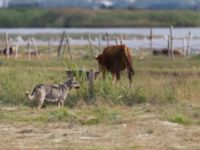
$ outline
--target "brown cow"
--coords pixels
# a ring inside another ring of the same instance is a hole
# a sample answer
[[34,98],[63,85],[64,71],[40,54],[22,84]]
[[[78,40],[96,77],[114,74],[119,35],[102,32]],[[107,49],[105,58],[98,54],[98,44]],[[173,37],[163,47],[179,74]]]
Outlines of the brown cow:
[[[163,55],[164,56],[168,56],[168,55],[170,51],[169,49],[165,48],[163,49],[157,49],[153,50],[153,55],[156,56]],[[176,56],[180,56],[180,57],[184,55],[180,52],[181,51],[175,50],[173,52],[175,57]]]
[[103,78],[105,78],[105,72],[108,71],[112,73],[113,80],[119,80],[120,78],[120,71],[124,70],[127,68],[128,73],[128,77],[130,81],[131,84],[132,80],[132,76],[134,75],[134,71],[132,65],[132,61],[130,52],[128,48],[124,45],[115,45],[113,46],[109,46],[104,49],[102,54],[99,55],[95,57],[97,59],[100,69],[101,70],[103,74]]

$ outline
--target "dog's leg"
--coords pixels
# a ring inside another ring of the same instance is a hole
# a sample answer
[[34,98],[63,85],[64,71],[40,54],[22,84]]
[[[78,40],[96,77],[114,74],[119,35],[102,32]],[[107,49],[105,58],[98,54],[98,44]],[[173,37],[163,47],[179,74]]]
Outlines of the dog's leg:
[[41,97],[38,102],[38,107],[36,108],[41,109],[44,103],[44,98]]
[[63,99],[59,102],[61,102],[61,107],[64,107],[64,100]]
[[64,99],[63,101],[62,99],[58,101],[58,106],[59,108],[64,107]]
[[58,104],[59,109],[61,106],[61,101],[59,99]]
[[45,98],[45,92],[40,89],[40,90],[37,91],[38,105],[38,109],[41,109],[43,104],[44,104]]

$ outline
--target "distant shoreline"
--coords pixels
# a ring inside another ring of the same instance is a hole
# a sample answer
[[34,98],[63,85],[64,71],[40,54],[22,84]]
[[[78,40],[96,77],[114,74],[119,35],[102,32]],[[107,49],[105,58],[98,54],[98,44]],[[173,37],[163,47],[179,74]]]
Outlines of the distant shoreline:
[[121,9],[105,10],[101,10],[83,9],[77,8],[71,9],[73,8],[51,9],[32,9],[0,9],[0,28],[43,28],[47,27],[52,28],[108,28],[112,27],[119,28],[125,27],[129,28],[134,27],[168,27],[172,25],[175,27],[200,27],[200,13],[195,11],[187,10],[169,10],[171,11],[163,10],[156,11],[154,10],[125,10]]

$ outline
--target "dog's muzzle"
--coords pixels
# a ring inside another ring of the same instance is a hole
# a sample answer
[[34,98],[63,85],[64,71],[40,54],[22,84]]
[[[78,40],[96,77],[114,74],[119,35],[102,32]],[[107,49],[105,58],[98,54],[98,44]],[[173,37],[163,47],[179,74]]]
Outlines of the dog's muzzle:
[[75,87],[74,85],[74,88],[79,89],[80,87],[80,85],[76,85]]

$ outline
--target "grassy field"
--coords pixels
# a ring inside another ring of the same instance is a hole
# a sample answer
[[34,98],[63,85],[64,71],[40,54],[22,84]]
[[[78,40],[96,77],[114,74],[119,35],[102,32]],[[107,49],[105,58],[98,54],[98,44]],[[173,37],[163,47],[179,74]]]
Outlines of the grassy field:
[[[77,58],[72,61],[65,58],[60,59],[54,58],[49,59],[45,58],[40,60],[27,60],[27,58],[22,58],[15,61],[13,58],[7,59],[1,56],[0,79],[0,143],[1,148],[29,148],[41,149],[45,148],[54,149],[92,149],[96,150],[101,149],[136,149],[140,150],[147,149],[179,149],[180,145],[184,149],[192,148],[196,150],[199,146],[198,142],[200,138],[199,132],[200,130],[200,91],[200,61],[198,56],[188,59],[182,58],[178,58],[172,61],[164,57],[145,57],[142,61],[134,55],[133,62],[136,73],[133,82],[133,88],[129,89],[128,82],[125,71],[122,75],[122,79],[118,85],[113,85],[109,74],[104,82],[100,75],[94,83],[94,96],[91,101],[88,97],[88,83],[78,78],[81,86],[80,90],[72,90],[67,100],[64,108],[59,109],[54,105],[48,105],[41,110],[37,110],[25,97],[25,92],[31,90],[35,84],[42,83],[59,83],[66,80],[65,70],[68,68],[74,69],[83,68],[91,68],[98,69],[96,61],[92,58]],[[159,142],[156,145],[155,141]],[[44,146],[43,142],[47,143]]]
[[3,27],[168,27],[172,25],[176,27],[191,27],[200,26],[200,22],[199,20],[200,16],[199,12],[187,10],[160,11],[142,10],[123,10],[119,9],[109,10],[98,10],[82,9],[64,8],[62,9],[0,9],[0,26]]

